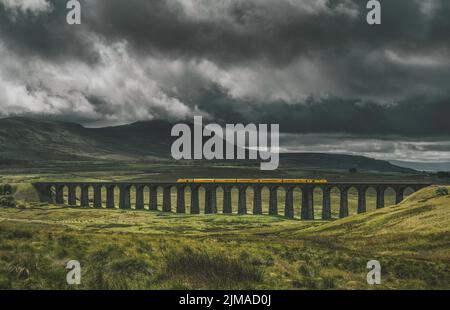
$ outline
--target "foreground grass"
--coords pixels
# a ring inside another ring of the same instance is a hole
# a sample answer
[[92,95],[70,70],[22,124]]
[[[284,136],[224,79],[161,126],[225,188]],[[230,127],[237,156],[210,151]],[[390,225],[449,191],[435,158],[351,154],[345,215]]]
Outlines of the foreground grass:
[[[435,189],[431,187],[412,195],[399,205],[331,222],[285,220],[281,217],[221,215],[197,216],[166,214],[144,211],[99,210],[25,204],[18,208],[0,208],[0,289],[72,289],[76,287],[67,285],[65,264],[72,259],[80,260],[82,267],[82,283],[77,289],[349,289],[356,288],[450,289],[450,200],[449,196],[436,196]],[[366,262],[373,259],[379,260],[382,266],[382,285],[375,287],[366,284]]]

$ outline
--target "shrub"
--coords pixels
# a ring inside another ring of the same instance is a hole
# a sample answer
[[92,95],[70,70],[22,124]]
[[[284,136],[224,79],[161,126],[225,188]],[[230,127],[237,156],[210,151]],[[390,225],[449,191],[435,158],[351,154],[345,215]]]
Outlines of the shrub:
[[14,197],[12,196],[0,196],[0,207],[3,207],[12,208],[16,207],[16,203]]
[[444,187],[440,187],[438,188],[437,188],[435,192],[437,194],[435,195],[441,196],[445,196],[449,194],[448,191],[448,189]]
[[12,193],[12,186],[9,184],[0,184],[0,195],[11,195]]

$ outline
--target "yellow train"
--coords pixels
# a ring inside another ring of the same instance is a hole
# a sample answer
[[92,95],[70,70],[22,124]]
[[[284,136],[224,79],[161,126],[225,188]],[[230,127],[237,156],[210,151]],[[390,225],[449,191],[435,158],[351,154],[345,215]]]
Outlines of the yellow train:
[[308,183],[321,184],[328,183],[328,181],[323,179],[178,179],[176,183]]

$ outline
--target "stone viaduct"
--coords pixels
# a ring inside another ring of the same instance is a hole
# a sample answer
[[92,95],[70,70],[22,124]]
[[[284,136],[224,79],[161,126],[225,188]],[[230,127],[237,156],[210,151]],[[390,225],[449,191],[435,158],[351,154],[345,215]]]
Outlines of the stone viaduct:
[[[199,189],[203,187],[205,195],[204,214],[218,213],[216,192],[219,187],[223,190],[223,214],[233,214],[231,194],[233,188],[238,189],[238,199],[237,214],[248,214],[246,191],[249,187],[253,189],[253,207],[252,214],[262,214],[262,190],[265,186],[269,191],[269,215],[279,215],[277,196],[277,192],[280,188],[284,189],[285,195],[284,216],[288,218],[294,218],[294,188],[300,188],[302,192],[300,219],[314,220],[314,204],[313,193],[315,188],[320,188],[322,192],[322,220],[331,219],[331,189],[336,188],[340,191],[339,217],[345,217],[349,215],[348,200],[348,193],[351,188],[355,188],[358,193],[357,213],[366,212],[366,192],[371,187],[376,190],[376,208],[383,208],[385,203],[385,190],[391,188],[396,192],[396,204],[403,200],[405,189],[409,188],[415,191],[431,185],[420,183],[387,183],[331,182],[323,184],[291,183],[166,183],[131,183],[67,182],[45,182],[33,184],[45,200],[58,204],[64,204],[76,207],[78,199],[81,207],[90,207],[91,200],[94,208],[104,208],[111,209],[116,208],[115,192],[118,188],[118,205],[119,209],[131,209],[144,210],[144,205],[148,205],[148,210],[158,210],[158,188],[162,189],[162,212],[172,212],[171,192],[174,187],[176,191],[176,213],[186,213],[185,192],[186,188],[190,186],[190,214],[200,214]],[[148,188],[149,198],[144,200],[144,188]],[[103,193],[107,199],[101,198]],[[132,191],[136,197],[131,197]]]

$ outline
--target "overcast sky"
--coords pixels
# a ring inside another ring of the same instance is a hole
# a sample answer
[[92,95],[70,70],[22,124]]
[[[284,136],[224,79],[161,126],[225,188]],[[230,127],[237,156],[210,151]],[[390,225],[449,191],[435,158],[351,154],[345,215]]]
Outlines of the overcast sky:
[[192,115],[202,115],[220,123],[232,122],[280,123],[283,150],[321,151],[362,154],[385,159],[450,161],[450,0],[406,0],[382,1],[382,23],[379,27],[366,25],[366,0],[90,0],[82,1],[82,25],[71,26],[66,23],[66,0],[0,0],[0,116],[37,115],[78,122],[90,126],[122,124],[141,120],[162,119],[175,120],[192,119]]

